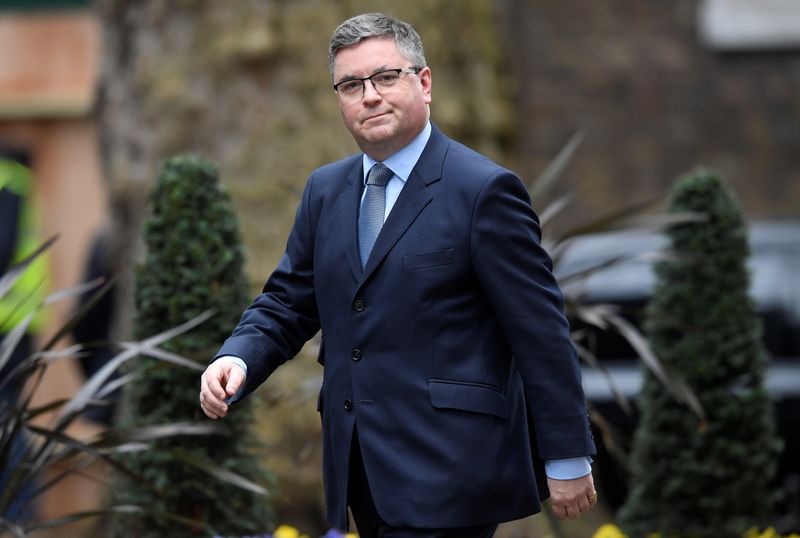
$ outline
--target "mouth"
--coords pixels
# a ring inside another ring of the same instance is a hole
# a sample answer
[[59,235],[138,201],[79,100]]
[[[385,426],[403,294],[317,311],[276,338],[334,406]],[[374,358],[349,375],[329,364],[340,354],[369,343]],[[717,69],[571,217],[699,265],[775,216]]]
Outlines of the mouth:
[[362,120],[362,124],[368,122],[372,120],[378,119],[389,114],[388,112],[383,112],[381,113],[380,113],[369,116]]

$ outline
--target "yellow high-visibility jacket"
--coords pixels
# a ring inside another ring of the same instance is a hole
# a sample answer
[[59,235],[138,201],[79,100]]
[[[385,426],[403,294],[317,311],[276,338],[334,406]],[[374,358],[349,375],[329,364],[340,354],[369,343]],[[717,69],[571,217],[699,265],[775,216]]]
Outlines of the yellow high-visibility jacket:
[[[32,312],[36,312],[28,328],[28,332],[34,333],[41,329],[44,322],[42,303],[47,293],[48,277],[48,263],[45,255],[40,255],[33,261],[11,289],[0,298],[0,334],[8,332]],[[0,189],[8,189],[22,200],[21,210],[19,216],[16,248],[12,260],[12,264],[22,260],[36,250],[42,242],[38,233],[38,223],[31,198],[32,184],[32,176],[29,169],[16,161],[0,158]]]

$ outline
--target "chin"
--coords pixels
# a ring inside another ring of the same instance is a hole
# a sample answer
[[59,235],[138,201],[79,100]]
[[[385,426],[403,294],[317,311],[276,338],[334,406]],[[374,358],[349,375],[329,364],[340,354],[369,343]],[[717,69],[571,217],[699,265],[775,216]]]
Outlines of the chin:
[[383,126],[362,130],[362,138],[367,142],[371,144],[379,144],[389,140],[396,136],[396,132],[388,126]]

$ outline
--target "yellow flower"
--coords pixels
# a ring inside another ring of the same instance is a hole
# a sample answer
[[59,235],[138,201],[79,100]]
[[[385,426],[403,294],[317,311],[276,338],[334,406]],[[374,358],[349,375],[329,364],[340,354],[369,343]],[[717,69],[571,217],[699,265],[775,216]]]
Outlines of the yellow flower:
[[744,538],[780,538],[776,532],[774,528],[768,528],[763,531],[759,531],[758,527],[751,527],[744,536]]
[[784,537],[778,534],[775,529],[771,527],[761,531],[756,527],[751,527],[743,536],[743,538],[800,538],[800,537],[797,533],[793,533]]
[[596,530],[592,538],[628,538],[616,525],[610,524],[605,524]]
[[308,535],[300,535],[298,530],[296,528],[286,525],[282,525],[277,528],[273,534],[273,538],[309,538]]

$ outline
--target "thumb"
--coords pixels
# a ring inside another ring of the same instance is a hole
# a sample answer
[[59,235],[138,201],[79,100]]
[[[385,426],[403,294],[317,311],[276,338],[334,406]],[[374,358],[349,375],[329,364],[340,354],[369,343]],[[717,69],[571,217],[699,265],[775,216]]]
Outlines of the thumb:
[[235,395],[244,382],[245,375],[241,367],[237,365],[232,364],[228,373],[228,377],[225,388],[226,394],[227,396],[231,396]]

